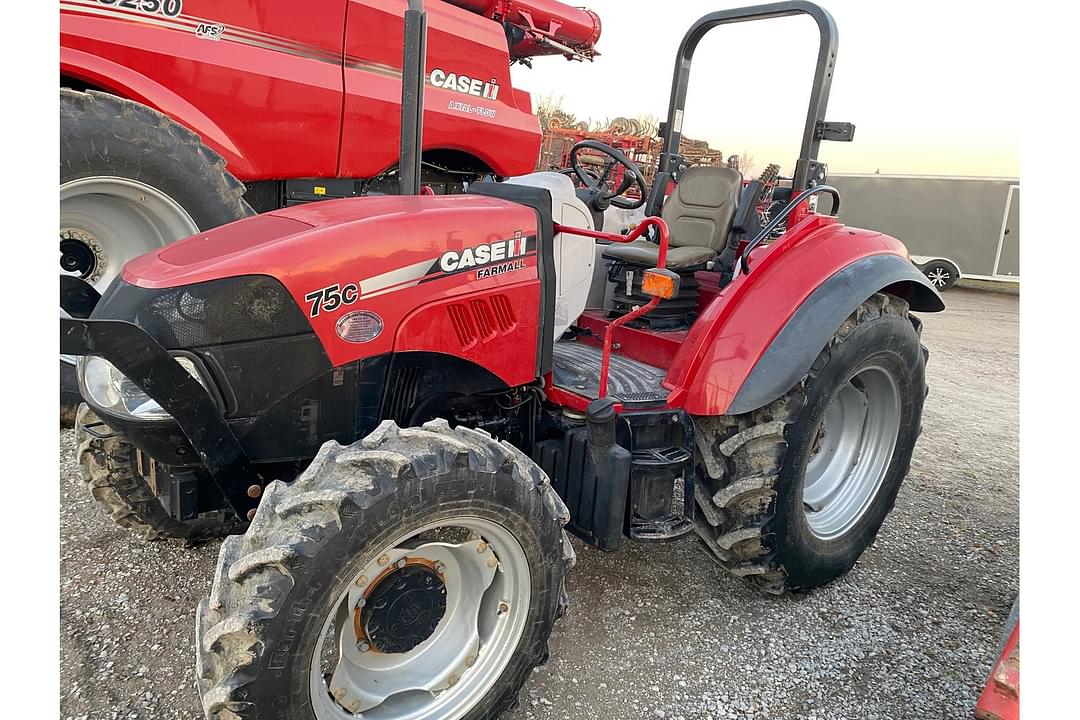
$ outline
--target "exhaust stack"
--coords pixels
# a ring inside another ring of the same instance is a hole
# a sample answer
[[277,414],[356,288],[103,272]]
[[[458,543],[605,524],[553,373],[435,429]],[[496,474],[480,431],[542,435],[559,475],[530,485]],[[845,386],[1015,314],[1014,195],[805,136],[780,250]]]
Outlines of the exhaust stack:
[[404,50],[402,80],[400,159],[399,164],[399,192],[403,195],[419,195],[421,189],[420,185],[427,35],[427,16],[422,0],[409,0],[404,19]]

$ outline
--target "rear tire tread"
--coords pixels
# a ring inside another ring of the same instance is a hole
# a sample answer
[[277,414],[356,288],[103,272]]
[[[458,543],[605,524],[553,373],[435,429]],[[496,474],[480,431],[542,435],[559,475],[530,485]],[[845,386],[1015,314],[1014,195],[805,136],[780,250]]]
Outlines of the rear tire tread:
[[[757,410],[737,416],[695,418],[698,453],[706,472],[700,479],[706,486],[705,492],[695,493],[698,507],[707,522],[697,522],[697,533],[715,560],[731,574],[745,578],[764,592],[777,595],[802,588],[793,586],[773,547],[777,489],[789,444],[789,433],[805,404],[808,384],[826,367],[833,351],[861,324],[889,313],[910,319],[906,301],[879,292],[863,303],[847,318],[815,361],[806,376],[781,398]],[[716,517],[724,518],[718,526],[707,520]],[[895,501],[894,497],[887,500],[890,511]],[[917,331],[922,324],[912,320]]]

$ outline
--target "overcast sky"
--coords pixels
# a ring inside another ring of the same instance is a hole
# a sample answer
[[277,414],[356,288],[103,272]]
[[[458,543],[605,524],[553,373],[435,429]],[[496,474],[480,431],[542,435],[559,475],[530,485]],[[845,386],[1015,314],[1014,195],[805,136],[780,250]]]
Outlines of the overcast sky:
[[[959,0],[884,2],[877,0],[821,0],[837,21],[840,41],[828,119],[856,123],[856,140],[851,143],[823,143],[821,157],[834,171],[1015,177],[1019,175],[1017,33],[1016,4]],[[726,154],[750,153],[757,169],[776,161],[788,173],[797,155],[817,50],[817,33],[813,20],[804,16],[719,27],[704,38],[695,55],[684,131],[688,137],[703,139]],[[679,40],[695,19],[708,12],[742,4],[720,0],[589,0],[585,4],[600,15],[604,30],[597,47],[601,54],[593,63],[570,63],[559,57],[537,58],[532,69],[514,66],[514,83],[532,92],[535,105],[543,95],[561,96],[563,107],[583,119],[602,120],[620,116],[665,115],[673,65]]]

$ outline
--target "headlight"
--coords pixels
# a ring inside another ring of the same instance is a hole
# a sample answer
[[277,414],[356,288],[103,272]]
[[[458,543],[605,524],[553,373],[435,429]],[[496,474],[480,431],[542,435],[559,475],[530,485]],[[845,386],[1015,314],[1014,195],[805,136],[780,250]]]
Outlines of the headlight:
[[[87,399],[103,409],[138,419],[151,420],[163,420],[172,417],[161,406],[121,372],[111,363],[103,358],[94,356],[79,358],[78,370]],[[209,387],[192,358],[180,355],[173,357],[187,372],[205,388]]]

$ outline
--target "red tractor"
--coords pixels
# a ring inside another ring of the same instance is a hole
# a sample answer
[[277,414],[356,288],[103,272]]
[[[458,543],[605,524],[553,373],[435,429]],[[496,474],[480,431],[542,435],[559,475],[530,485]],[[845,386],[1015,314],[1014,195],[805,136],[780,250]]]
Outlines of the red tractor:
[[[551,626],[567,607],[564,579],[576,556],[564,529],[604,550],[698,534],[721,566],[772,594],[816,588],[847,572],[873,540],[896,498],[921,427],[927,355],[913,311],[941,311],[941,298],[895,238],[843,225],[835,216],[839,200],[816,156],[822,139],[851,139],[853,126],[824,120],[838,40],[832,17],[812,2],[792,1],[709,13],[692,26],[678,50],[659,173],[650,189],[623,153],[607,147],[608,167],[593,175],[571,158],[582,189],[562,173],[544,172],[470,185],[466,193],[435,197],[421,187],[420,143],[425,66],[424,11],[412,6],[405,14],[401,195],[344,199],[276,210],[199,234],[130,261],[102,295],[76,276],[61,277],[61,349],[80,358],[79,458],[93,493],[120,523],[146,536],[190,539],[231,533],[222,546],[212,590],[197,612],[198,682],[209,718],[488,718],[511,706],[532,668],[546,659]],[[725,167],[690,167],[677,155],[692,57],[700,38],[720,25],[798,14],[811,16],[820,30],[820,46],[803,140],[790,187],[770,188],[783,205],[762,228],[756,211],[764,185]],[[644,205],[647,219],[624,233],[600,226],[609,205]],[[831,195],[832,215],[809,208],[810,198]],[[608,289],[605,306],[586,309],[590,290]],[[602,182],[617,165],[623,172],[618,188]]]
[[[179,239],[253,214],[309,201],[396,191],[399,160],[397,138],[401,76],[400,37],[404,0],[310,0],[302,4],[266,0],[60,0],[60,111],[61,117],[60,268],[104,290],[128,260]],[[440,0],[430,7],[428,99],[422,155],[423,180],[438,193],[461,192],[472,180],[525,174],[534,170],[542,135],[529,93],[512,86],[510,64],[549,54],[591,59],[601,29],[596,14],[552,0]],[[61,360],[62,403],[72,412],[78,400],[72,357]]]

